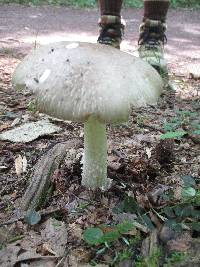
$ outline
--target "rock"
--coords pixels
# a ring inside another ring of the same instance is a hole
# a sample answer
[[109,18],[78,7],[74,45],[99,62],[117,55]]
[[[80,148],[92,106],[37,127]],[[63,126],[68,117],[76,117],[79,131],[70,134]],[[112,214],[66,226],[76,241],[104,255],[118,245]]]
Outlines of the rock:
[[174,239],[176,234],[176,232],[172,229],[169,227],[164,225],[161,230],[159,234],[159,239],[165,244],[170,240]]
[[192,238],[189,232],[183,232],[181,233],[176,235],[175,238],[176,239],[172,239],[167,242],[167,249],[169,252],[176,251],[180,252],[184,252],[188,251],[191,245],[191,242]]
[[36,139],[40,136],[48,135],[53,133],[61,131],[61,128],[57,126],[53,125],[53,124],[46,120],[42,120],[36,122],[26,123],[19,127],[17,127],[11,130],[9,130],[0,134],[0,140],[7,140],[13,142],[20,142],[25,143],[30,142]]

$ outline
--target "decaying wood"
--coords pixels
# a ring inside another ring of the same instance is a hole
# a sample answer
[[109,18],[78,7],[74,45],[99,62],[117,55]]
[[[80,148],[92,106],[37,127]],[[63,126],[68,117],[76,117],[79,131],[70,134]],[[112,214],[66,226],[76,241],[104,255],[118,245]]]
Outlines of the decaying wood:
[[58,168],[66,154],[67,154],[67,150],[71,149],[72,148],[76,148],[74,149],[80,148],[82,143],[80,139],[74,139],[66,142],[57,144],[51,149],[41,157],[41,158],[37,163],[34,168],[33,175],[33,177],[22,199],[20,210],[25,211],[33,209],[37,209],[43,199],[48,191],[51,184],[51,178],[55,170]]
[[147,258],[151,256],[156,250],[159,246],[158,241],[158,230],[156,229],[150,233],[150,235],[143,240],[141,250],[142,255]]

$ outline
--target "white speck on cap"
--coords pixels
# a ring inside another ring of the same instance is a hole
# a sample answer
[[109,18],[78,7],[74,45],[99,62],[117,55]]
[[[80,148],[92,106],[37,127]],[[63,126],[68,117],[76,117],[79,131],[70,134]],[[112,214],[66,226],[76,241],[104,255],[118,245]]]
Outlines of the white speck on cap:
[[49,76],[51,72],[51,70],[50,69],[46,69],[39,79],[39,83],[43,83]]
[[73,43],[66,45],[66,48],[69,49],[73,49],[78,47],[80,45],[77,43]]

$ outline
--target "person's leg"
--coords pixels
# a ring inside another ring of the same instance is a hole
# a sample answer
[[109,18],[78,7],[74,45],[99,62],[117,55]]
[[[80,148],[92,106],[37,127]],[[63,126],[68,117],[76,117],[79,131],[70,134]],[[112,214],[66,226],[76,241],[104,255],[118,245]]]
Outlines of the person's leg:
[[100,12],[100,17],[99,21],[100,33],[99,37],[97,41],[102,44],[110,45],[117,48],[120,48],[120,44],[122,39],[124,27],[124,25],[121,18],[121,11],[123,0],[98,0]]
[[163,49],[167,39],[165,34],[166,28],[166,18],[170,3],[170,0],[144,0],[144,11],[143,22],[140,26],[140,34],[138,42],[140,48],[138,49],[140,57],[145,60],[153,66],[160,73],[163,78],[167,78],[168,74],[166,61],[164,60]]

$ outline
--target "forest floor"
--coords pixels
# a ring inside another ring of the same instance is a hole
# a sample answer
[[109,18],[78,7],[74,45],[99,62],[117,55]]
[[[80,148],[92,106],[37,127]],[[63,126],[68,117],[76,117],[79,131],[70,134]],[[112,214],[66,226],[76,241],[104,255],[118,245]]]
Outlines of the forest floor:
[[[113,179],[112,187],[106,192],[90,192],[81,186],[81,160],[83,149],[83,128],[81,124],[57,120],[36,112],[29,93],[15,91],[11,84],[11,76],[16,66],[31,49],[42,44],[58,41],[79,41],[96,42],[98,31],[98,11],[94,9],[74,9],[62,7],[37,7],[14,5],[0,5],[0,12],[0,266],[88,266],[89,262],[95,266],[134,266],[138,267],[171,266],[200,266],[200,259],[198,251],[200,230],[200,88],[199,80],[200,66],[200,38],[199,11],[184,9],[170,10],[168,16],[167,43],[165,50],[169,68],[170,80],[175,91],[165,91],[157,105],[133,110],[129,122],[120,126],[108,126],[108,176]],[[26,216],[19,214],[26,189],[39,166],[43,170],[48,167],[38,165],[39,160],[43,161],[48,152],[58,143],[73,142],[75,138],[81,142],[81,146],[69,148],[66,155],[59,163],[49,177],[54,187],[53,192],[46,203],[40,207],[41,219],[36,225],[37,214]],[[44,120],[59,128],[54,133],[44,132],[41,136],[31,137],[32,131],[25,133],[31,140],[27,142],[3,140],[2,135],[14,128],[19,133],[18,127],[30,123]],[[122,14],[127,23],[125,37],[121,49],[137,56],[138,29],[142,16],[142,10],[125,9]],[[162,140],[160,136],[166,133],[170,136]],[[33,223],[32,227],[26,223]],[[90,227],[95,227],[92,231]]]

